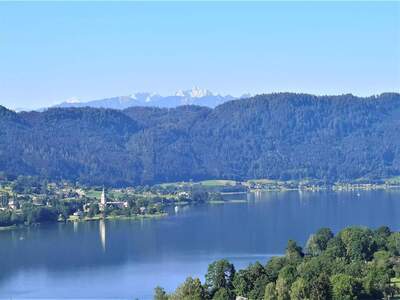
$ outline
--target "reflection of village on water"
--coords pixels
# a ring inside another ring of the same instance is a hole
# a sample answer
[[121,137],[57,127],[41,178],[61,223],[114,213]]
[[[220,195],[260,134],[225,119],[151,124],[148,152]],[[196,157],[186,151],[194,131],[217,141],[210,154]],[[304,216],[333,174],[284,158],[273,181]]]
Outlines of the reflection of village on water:
[[99,225],[100,239],[103,251],[104,253],[106,250],[106,227],[105,222],[104,220],[100,220],[99,223]]
[[[98,222],[99,230],[99,235],[102,251],[105,252],[106,250],[106,223],[104,219],[100,219]],[[78,224],[81,222],[76,222],[78,221],[72,223],[74,233],[78,232],[78,227],[83,224]]]

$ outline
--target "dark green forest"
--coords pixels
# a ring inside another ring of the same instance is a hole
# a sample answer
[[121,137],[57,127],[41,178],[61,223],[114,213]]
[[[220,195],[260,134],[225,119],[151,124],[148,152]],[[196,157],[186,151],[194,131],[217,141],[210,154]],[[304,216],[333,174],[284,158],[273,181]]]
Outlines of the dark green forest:
[[252,300],[344,300],[367,299],[391,299],[399,293],[400,259],[400,232],[391,232],[388,227],[381,227],[375,230],[358,227],[348,227],[339,232],[335,237],[329,228],[322,228],[315,234],[311,235],[304,250],[293,241],[289,240],[284,256],[274,257],[264,265],[258,262],[251,264],[246,268],[236,271],[234,265],[225,259],[216,261],[209,265],[204,284],[197,278],[188,277],[170,296],[160,286],[155,289],[154,300],[232,300],[239,296]]
[[213,109],[195,106],[183,106],[171,109],[144,107],[134,107],[123,110],[84,108],[54,108],[41,112],[25,112],[17,113],[0,106],[0,170],[4,176],[32,175],[52,180],[66,179],[86,184],[114,186],[211,179],[234,179],[239,180],[265,178],[286,180],[310,178],[323,180],[327,182],[348,181],[360,179],[375,180],[400,175],[400,95],[391,93],[365,98],[356,97],[352,95],[330,96],[317,96],[302,94],[281,93],[256,96],[248,99],[229,101]]

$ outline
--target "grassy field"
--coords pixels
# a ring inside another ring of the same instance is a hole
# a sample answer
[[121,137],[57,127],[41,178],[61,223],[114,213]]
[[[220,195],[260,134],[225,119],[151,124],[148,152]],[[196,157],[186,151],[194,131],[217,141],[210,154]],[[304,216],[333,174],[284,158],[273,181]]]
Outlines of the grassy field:
[[396,177],[390,178],[385,180],[385,183],[391,185],[400,185],[400,176],[398,176]]
[[251,179],[253,180],[248,180],[247,183],[264,184],[273,184],[282,183],[281,181],[268,179]]
[[160,184],[158,185],[164,188],[173,187],[175,187],[189,186],[193,183],[189,182],[169,182]]
[[199,185],[199,184],[206,187],[217,187],[232,186],[236,185],[236,181],[232,180],[203,180],[205,181],[191,182],[172,182],[160,184],[161,187],[183,187],[188,186]]
[[206,181],[202,181],[198,182],[198,183],[207,187],[217,187],[230,186],[234,186],[236,185],[236,181],[230,180],[204,180]]
[[86,191],[85,190],[85,195],[90,198],[93,198],[100,199],[102,191],[99,191],[91,189]]

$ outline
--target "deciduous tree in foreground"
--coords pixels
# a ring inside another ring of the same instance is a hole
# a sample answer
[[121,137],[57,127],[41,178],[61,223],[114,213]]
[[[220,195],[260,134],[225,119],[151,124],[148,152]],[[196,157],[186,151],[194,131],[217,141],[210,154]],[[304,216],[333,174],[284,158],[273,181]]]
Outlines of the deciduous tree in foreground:
[[359,227],[350,227],[342,230],[335,236],[330,229],[324,228],[311,235],[307,243],[305,251],[293,241],[289,241],[284,256],[271,258],[265,265],[257,262],[244,269],[236,271],[233,265],[225,259],[213,262],[209,267],[203,285],[199,279],[188,278],[174,293],[169,295],[158,286],[155,290],[155,300],[175,299],[192,300],[205,300],[209,299],[230,300],[239,297],[257,300],[342,300],[365,299],[390,299],[400,292],[396,278],[400,277],[400,233],[391,231],[386,227],[381,227],[376,230]]

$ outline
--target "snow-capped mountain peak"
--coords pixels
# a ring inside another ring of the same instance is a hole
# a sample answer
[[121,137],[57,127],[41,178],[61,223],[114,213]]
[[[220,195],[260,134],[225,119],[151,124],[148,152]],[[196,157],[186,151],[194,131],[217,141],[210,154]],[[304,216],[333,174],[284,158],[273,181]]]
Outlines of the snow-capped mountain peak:
[[178,90],[174,95],[162,96],[156,93],[142,92],[136,92],[127,96],[121,96],[89,101],[81,101],[75,97],[69,99],[54,107],[83,107],[87,106],[92,107],[102,108],[123,109],[134,106],[149,106],[170,108],[185,105],[195,105],[211,107],[212,108],[227,101],[240,98],[241,97],[235,97],[228,95],[224,96],[212,93],[211,91],[197,87],[194,87],[190,90]]
[[67,103],[73,104],[75,103],[79,103],[82,101],[78,98],[76,97],[72,97],[64,101]]
[[214,94],[210,91],[206,89],[202,89],[198,87],[194,86],[191,90],[187,90],[183,91],[184,90],[178,90],[175,94],[175,96],[181,97],[200,98],[210,96],[214,96]]
[[206,89],[202,89],[197,87],[194,87],[190,92],[190,96],[194,98],[199,98],[209,96],[213,96],[213,93],[210,91]]

